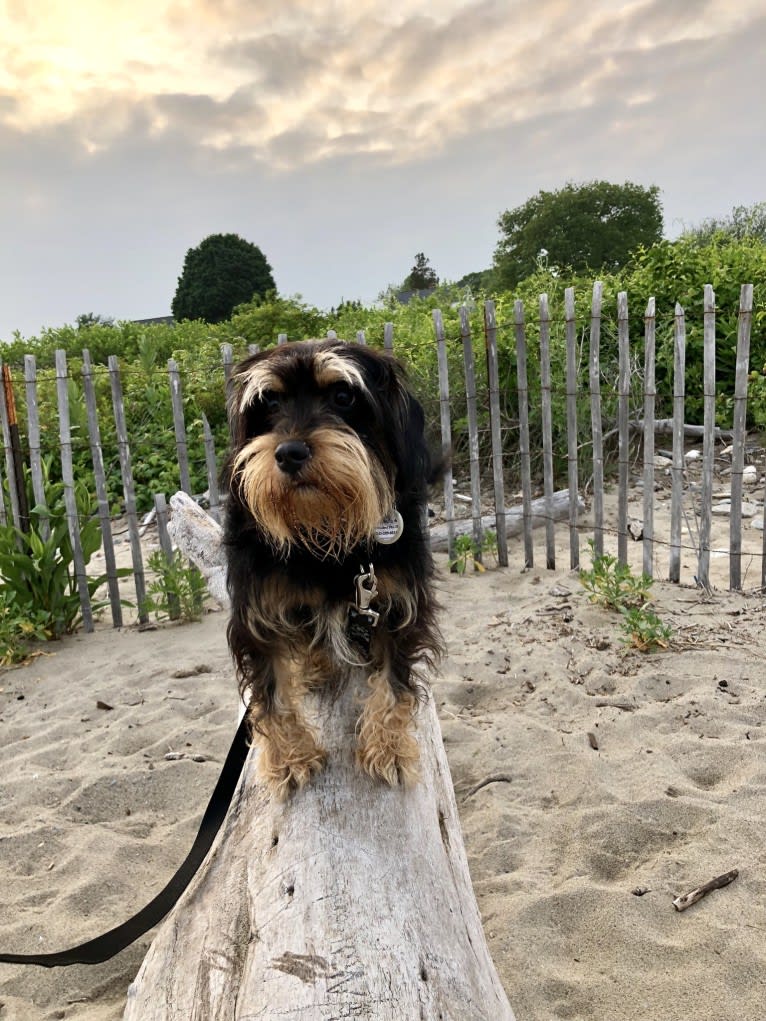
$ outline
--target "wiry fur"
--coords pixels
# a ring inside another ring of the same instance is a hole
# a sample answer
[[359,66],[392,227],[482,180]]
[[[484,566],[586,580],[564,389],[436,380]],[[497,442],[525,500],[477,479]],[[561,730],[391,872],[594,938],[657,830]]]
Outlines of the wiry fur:
[[[255,737],[261,742],[260,771],[277,795],[284,796],[322,768],[325,756],[303,714],[300,701],[308,688],[342,681],[351,665],[367,665],[371,688],[357,727],[357,760],[363,769],[388,783],[407,782],[417,777],[417,745],[413,732],[413,716],[419,689],[415,673],[419,662],[432,665],[441,647],[432,592],[433,565],[424,526],[427,492],[434,471],[425,438],[422,408],[407,389],[401,366],[392,358],[365,347],[334,341],[314,341],[285,345],[246,360],[235,371],[229,403],[232,447],[222,478],[227,492],[225,534],[232,613],[227,633],[243,694],[250,691],[250,717]],[[354,596],[354,577],[372,563],[380,592],[373,608],[382,616],[372,634],[369,656],[348,635],[348,607]],[[404,534],[391,546],[377,543],[373,530],[395,505],[404,520]],[[288,471],[277,462],[279,448],[296,442],[309,450],[305,461]]]

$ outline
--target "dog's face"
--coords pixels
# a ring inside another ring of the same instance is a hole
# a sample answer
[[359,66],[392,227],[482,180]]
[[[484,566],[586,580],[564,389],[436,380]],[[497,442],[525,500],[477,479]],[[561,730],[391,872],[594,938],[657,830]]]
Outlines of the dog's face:
[[334,341],[308,341],[281,346],[242,362],[234,374],[229,403],[232,449],[225,475],[231,497],[241,503],[273,546],[284,553],[295,543],[323,555],[339,555],[372,536],[376,527],[391,511],[400,493],[412,484],[410,476],[424,465],[415,463],[424,447],[422,411],[405,387],[401,370],[394,359],[365,347]]

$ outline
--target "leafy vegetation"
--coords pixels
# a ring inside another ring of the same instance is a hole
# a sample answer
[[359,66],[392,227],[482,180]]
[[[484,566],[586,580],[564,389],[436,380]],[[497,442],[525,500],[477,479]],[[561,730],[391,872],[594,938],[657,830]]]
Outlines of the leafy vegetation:
[[143,608],[147,614],[153,614],[158,620],[180,620],[186,622],[197,621],[201,619],[207,594],[207,585],[204,578],[196,566],[185,558],[179,550],[174,551],[172,559],[168,560],[162,550],[157,550],[148,559],[148,567],[156,576],[147,589],[147,597]]
[[[3,644],[0,648],[0,660],[11,662],[23,655],[29,639],[57,639],[76,630],[81,620],[81,605],[74,560],[74,552],[67,519],[63,482],[48,482],[45,491],[45,504],[34,506],[30,512],[30,527],[26,532],[10,524],[0,525],[0,632]],[[101,544],[101,530],[95,512],[94,500],[85,485],[77,483],[73,489],[80,522],[79,539],[86,567]],[[85,583],[90,597],[106,580],[106,576],[86,576]],[[123,577],[131,571],[123,569],[120,573]],[[104,603],[93,604],[96,610]],[[29,499],[32,504],[31,486]]]
[[591,602],[620,613],[622,618],[621,627],[628,643],[641,651],[650,651],[656,648],[666,648],[672,635],[671,630],[649,605],[650,599],[649,593],[653,583],[652,579],[644,573],[636,577],[628,565],[619,563],[617,558],[609,554],[595,555],[593,540],[589,540],[592,563],[591,570],[580,570],[579,578]]

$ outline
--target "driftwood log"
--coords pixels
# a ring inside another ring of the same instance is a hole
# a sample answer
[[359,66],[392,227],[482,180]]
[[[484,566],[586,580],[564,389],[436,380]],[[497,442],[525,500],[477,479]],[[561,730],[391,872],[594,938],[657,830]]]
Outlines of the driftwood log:
[[[365,678],[358,670],[338,698],[316,695],[310,710],[330,759],[324,773],[285,803],[274,802],[256,778],[256,749],[252,750],[226,823],[194,882],[161,926],[129,993],[123,1021],[248,1021],[276,1018],[292,1021],[329,1021],[342,1018],[381,1021],[513,1021],[513,1016],[488,951],[470,879],[451,779],[432,697],[418,711],[418,737],[421,753],[421,782],[410,789],[391,789],[362,775],[353,763],[354,731]],[[221,563],[216,530],[204,522],[208,540],[192,524],[199,511],[180,495],[171,500],[176,541],[188,556],[197,541],[206,549],[199,563],[208,575],[215,575]]]

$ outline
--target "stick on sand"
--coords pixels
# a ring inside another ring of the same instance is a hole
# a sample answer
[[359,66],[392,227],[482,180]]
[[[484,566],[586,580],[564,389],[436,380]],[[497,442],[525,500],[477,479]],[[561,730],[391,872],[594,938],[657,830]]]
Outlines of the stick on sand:
[[675,898],[672,903],[676,910],[682,911],[689,907],[707,895],[711,891],[727,886],[737,878],[739,873],[737,868],[732,870],[713,879],[685,895]]

